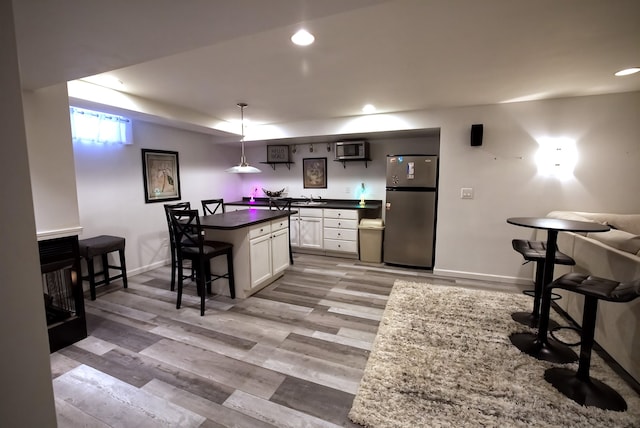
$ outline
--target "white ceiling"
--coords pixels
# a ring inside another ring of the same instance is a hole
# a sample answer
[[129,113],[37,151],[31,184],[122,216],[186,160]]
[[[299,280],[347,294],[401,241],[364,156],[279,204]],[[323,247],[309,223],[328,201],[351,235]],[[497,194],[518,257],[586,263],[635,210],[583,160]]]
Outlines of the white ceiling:
[[[640,65],[640,0],[191,0],[187,1],[165,0],[55,0],[13,0],[23,87],[31,90],[108,71],[125,83],[123,91],[153,100],[193,110],[220,120],[231,120],[239,115],[236,103],[242,101],[250,104],[244,115],[255,123],[281,123],[358,115],[365,102],[375,104],[381,113],[487,104],[640,90],[640,74],[619,78],[612,75],[619,69]],[[305,48],[292,45],[288,38],[302,25],[314,34],[317,42]]]

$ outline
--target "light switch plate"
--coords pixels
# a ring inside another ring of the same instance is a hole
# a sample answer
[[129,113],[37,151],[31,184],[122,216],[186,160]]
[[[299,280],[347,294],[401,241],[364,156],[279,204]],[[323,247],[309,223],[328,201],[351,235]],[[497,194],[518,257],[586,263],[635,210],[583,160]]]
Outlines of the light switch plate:
[[460,197],[462,199],[473,199],[473,188],[461,188]]

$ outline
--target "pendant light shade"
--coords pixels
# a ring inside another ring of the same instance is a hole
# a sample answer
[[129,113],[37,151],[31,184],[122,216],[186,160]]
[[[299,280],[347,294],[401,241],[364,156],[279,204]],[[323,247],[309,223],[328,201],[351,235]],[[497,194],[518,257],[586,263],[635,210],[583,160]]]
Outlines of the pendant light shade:
[[246,103],[237,103],[238,107],[240,107],[241,113],[241,157],[239,165],[230,168],[225,171],[231,173],[259,173],[262,171],[257,168],[251,166],[247,163],[245,155],[244,144],[244,108],[248,106]]

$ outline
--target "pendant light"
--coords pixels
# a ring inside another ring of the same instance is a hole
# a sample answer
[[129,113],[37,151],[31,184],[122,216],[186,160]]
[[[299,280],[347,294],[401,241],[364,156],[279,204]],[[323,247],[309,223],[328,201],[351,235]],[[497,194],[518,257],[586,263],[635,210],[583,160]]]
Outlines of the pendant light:
[[257,168],[251,166],[247,163],[245,155],[244,144],[244,109],[248,105],[245,103],[237,103],[238,107],[240,107],[241,113],[241,150],[241,155],[240,164],[236,166],[230,168],[225,171],[231,173],[259,173],[262,171]]

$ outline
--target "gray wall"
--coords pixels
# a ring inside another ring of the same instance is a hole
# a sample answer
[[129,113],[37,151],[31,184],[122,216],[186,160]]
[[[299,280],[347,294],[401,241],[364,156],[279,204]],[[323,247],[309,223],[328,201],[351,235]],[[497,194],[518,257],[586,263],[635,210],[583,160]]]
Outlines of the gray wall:
[[1,215],[3,244],[0,251],[0,300],[2,304],[0,319],[3,346],[0,355],[0,397],[0,427],[55,427],[56,423],[49,359],[49,350],[41,282],[27,150],[13,22],[12,3],[3,1],[0,6],[0,91],[2,98],[0,105],[0,127],[3,137],[0,147],[0,179],[2,183],[0,197],[4,201]]

